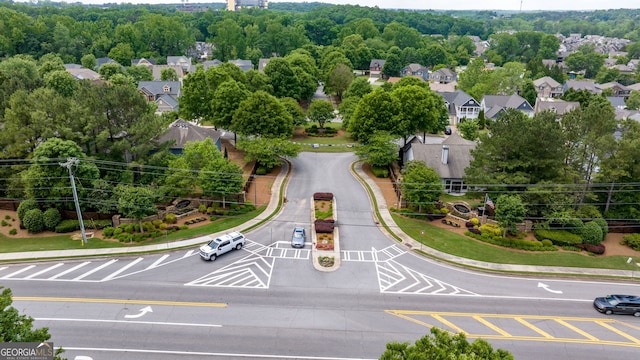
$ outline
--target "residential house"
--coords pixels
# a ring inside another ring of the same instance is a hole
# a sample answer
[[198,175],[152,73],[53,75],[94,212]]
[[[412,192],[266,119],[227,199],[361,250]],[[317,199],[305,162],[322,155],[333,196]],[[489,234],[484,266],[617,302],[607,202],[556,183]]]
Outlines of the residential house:
[[626,74],[627,75],[633,75],[635,71],[636,70],[628,65],[622,64],[617,64],[612,67],[612,69],[618,70],[622,75]]
[[141,58],[139,59],[132,59],[131,61],[131,65],[134,66],[146,66],[150,68],[151,67],[157,64],[155,59],[151,59]]
[[102,65],[110,63],[114,63],[120,65],[119,63],[112,59],[107,57],[96,58],[96,66],[95,71],[99,70]]
[[563,86],[559,82],[548,76],[547,76],[534,80],[533,83],[537,93],[537,97],[546,98],[558,98],[562,96],[563,92]]
[[162,71],[165,69],[173,69],[175,72],[179,81],[180,81],[184,78],[185,74],[181,65],[154,65],[149,69],[151,69],[153,77],[153,79],[157,81],[162,80]]
[[533,117],[534,113],[533,107],[529,104],[527,100],[516,94],[511,95],[485,95],[481,101],[481,107],[484,112],[485,119],[496,119],[500,114],[505,112],[508,109],[515,109],[524,113],[529,117]]
[[221,132],[212,128],[199,126],[186,121],[180,118],[169,125],[167,132],[166,132],[157,139],[158,143],[173,142],[169,149],[170,152],[178,155],[182,153],[187,142],[198,142],[206,140],[208,138],[214,142],[219,150],[222,150],[221,139]]
[[259,60],[258,67],[258,71],[260,72],[264,72],[264,69],[269,62],[270,60],[270,58],[260,58]]
[[65,64],[65,68],[67,72],[68,72],[78,80],[96,80],[100,79],[100,75],[96,71],[82,67],[80,64],[79,67],[73,66],[67,66],[69,65],[75,65],[77,64]]
[[457,73],[447,68],[441,68],[430,73],[429,76],[429,81],[441,83],[450,83],[456,81],[457,81]]
[[534,113],[538,114],[545,111],[550,111],[556,113],[557,118],[559,118],[564,114],[580,106],[580,102],[568,102],[560,99],[542,98],[537,98],[534,108]]
[[625,100],[623,97],[615,96],[606,96],[607,100],[611,103],[615,110],[622,110],[626,109],[626,105]]
[[148,102],[155,102],[158,106],[157,113],[160,113],[164,111],[178,111],[178,99],[181,93],[181,85],[180,81],[140,81],[138,85],[138,90],[144,95]]
[[416,63],[412,63],[403,68],[400,73],[401,77],[410,76],[419,78],[425,81],[429,79],[429,73],[428,68],[422,65]]
[[236,59],[234,60],[229,60],[228,62],[233,64],[239,67],[241,70],[246,71],[253,69],[254,69],[254,67],[251,61],[252,60],[246,60]]
[[184,73],[189,71],[192,64],[191,63],[191,59],[185,56],[167,56],[167,65],[177,65],[182,67]]
[[601,84],[597,84],[596,87],[603,91],[607,89],[611,89],[612,93],[611,95],[615,97],[621,97],[627,99],[631,91],[630,89],[629,89],[625,86],[617,82],[609,82],[607,83]]
[[370,78],[382,79],[382,70],[386,61],[387,60],[376,59],[372,59],[370,63],[369,72],[370,70]]
[[427,166],[433,168],[442,180],[443,185],[446,193],[457,194],[462,194],[467,192],[467,186],[464,182],[465,169],[469,166],[472,159],[471,152],[476,146],[476,142],[463,139],[457,132],[454,132],[440,143],[421,143],[416,137],[411,141],[408,148],[403,157],[403,163],[412,160],[416,160],[424,162]]
[[431,90],[435,92],[454,92],[456,89],[457,81],[455,82],[448,83],[444,83],[430,82],[428,83]]
[[582,90],[586,90],[594,94],[601,94],[602,90],[596,86],[595,82],[591,80],[567,80],[563,86],[563,93],[570,89],[576,90],[577,91]]
[[212,60],[208,60],[203,62],[204,70],[206,71],[208,68],[217,66],[223,63],[220,60],[216,59]]
[[456,90],[452,92],[438,92],[443,98],[448,109],[449,119],[450,125],[454,126],[460,123],[464,119],[475,119],[478,117],[481,107],[481,105],[467,93],[461,90]]

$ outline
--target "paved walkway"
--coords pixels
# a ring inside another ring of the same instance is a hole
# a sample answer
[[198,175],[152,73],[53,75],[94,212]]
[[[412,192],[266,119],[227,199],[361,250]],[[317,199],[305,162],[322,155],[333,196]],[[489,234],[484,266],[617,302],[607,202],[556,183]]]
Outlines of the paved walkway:
[[[594,269],[567,267],[547,267],[523,265],[514,265],[483,262],[459,257],[442,252],[423,245],[399,230],[393,234],[387,233],[390,238],[397,238],[409,249],[418,250],[440,260],[475,268],[495,271],[554,274],[563,274],[597,276],[609,276],[635,279],[640,278],[640,269],[633,271],[627,270]],[[261,224],[264,220],[253,219],[243,224],[219,233],[212,234],[192,239],[161,244],[124,248],[86,249],[5,253],[0,253],[0,261],[8,261],[74,257],[83,256],[95,256],[149,252],[174,249],[201,245],[211,240],[220,234],[231,231],[246,231]],[[377,211],[373,213],[376,221],[383,225],[380,229],[384,231],[389,228],[398,229],[387,207],[382,194],[376,183],[363,171],[361,162],[357,162],[354,166],[355,175],[360,181],[365,182],[370,190],[369,195],[376,198],[378,206]],[[280,190],[289,170],[289,163],[285,161],[280,173],[272,185],[272,191],[271,200],[264,213],[274,215],[279,209],[278,205],[281,195]]]

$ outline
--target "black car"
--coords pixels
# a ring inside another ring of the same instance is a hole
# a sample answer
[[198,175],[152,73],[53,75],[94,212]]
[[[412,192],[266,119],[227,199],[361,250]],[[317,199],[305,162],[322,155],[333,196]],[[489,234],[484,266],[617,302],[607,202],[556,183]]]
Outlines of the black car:
[[640,296],[624,295],[608,295],[604,297],[599,297],[595,299],[593,304],[596,310],[602,313],[609,315],[614,313],[623,314],[632,314],[637,317],[640,317]]

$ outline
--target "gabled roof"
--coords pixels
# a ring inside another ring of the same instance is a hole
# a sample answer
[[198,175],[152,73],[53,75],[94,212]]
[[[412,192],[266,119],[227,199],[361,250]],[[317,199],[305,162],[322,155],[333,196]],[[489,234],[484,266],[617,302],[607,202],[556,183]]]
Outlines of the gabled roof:
[[239,67],[241,70],[246,71],[253,69],[253,65],[251,61],[252,60],[248,60],[237,59],[233,60],[229,60],[228,62],[233,64]]
[[547,99],[537,98],[535,106],[535,112],[536,114],[547,110],[551,110],[558,115],[562,115],[580,106],[580,102],[568,102],[563,100],[557,99]]
[[178,108],[179,103],[177,99],[170,95],[162,94],[156,101],[156,103],[161,103],[163,102],[168,106],[174,109]]
[[601,94],[601,90],[596,86],[594,81],[588,80],[567,80],[564,85],[565,89],[569,89],[570,88],[576,90],[586,90],[593,93],[597,94]]
[[[453,132],[449,137],[439,144],[424,144],[417,142],[412,143],[413,160],[423,161],[428,166],[432,168],[439,174],[442,179],[462,179],[465,174],[465,170],[469,165],[472,159],[471,152],[476,146],[476,142],[463,139],[457,132]],[[447,164],[443,164],[443,146],[448,146]]]
[[623,109],[626,107],[626,104],[624,100],[624,97],[616,96],[606,96],[607,99],[611,104],[614,108],[618,108]]
[[433,82],[429,82],[429,86],[432,91],[441,93],[448,92],[454,92],[456,89],[457,81],[453,81],[448,83]]
[[485,107],[485,117],[490,118],[495,118],[501,110],[512,109],[516,109],[522,111],[529,112],[533,111],[533,107],[523,98],[516,94],[511,95],[485,95],[482,101]]
[[561,86],[561,84],[552,78],[548,76],[547,76],[540,78],[533,81],[533,83],[536,88],[544,85],[548,85],[549,87],[556,88]]
[[627,88],[632,91],[640,91],[640,83],[637,83],[629,85],[628,84]]
[[114,63],[118,64],[116,61],[110,58],[106,57],[96,58],[96,69],[98,69],[103,65],[109,63]]
[[209,69],[208,68],[217,66],[223,63],[220,60],[216,59],[213,60],[208,60],[203,62],[204,71],[205,70]]
[[480,104],[468,94],[461,90],[456,90],[452,92],[438,92],[444,99],[447,103],[456,105],[457,106],[465,105],[466,106],[480,106]]
[[441,68],[432,72],[435,74],[438,74],[449,77],[455,78],[457,75],[457,73],[448,68]]
[[[179,97],[181,92],[181,83],[178,81],[140,81],[138,85],[138,89],[152,95],[160,95],[165,94],[174,96]],[[165,91],[165,88],[169,90],[170,91]]]
[[264,69],[269,62],[270,60],[270,58],[260,58],[259,61],[258,67],[258,71],[263,72],[264,70]]
[[180,65],[154,65],[151,67],[152,75],[154,79],[154,80],[159,81],[162,77],[162,70],[165,69],[171,68],[175,71],[178,78],[179,79],[185,78],[184,77],[184,70],[182,66]]
[[188,142],[193,142],[202,141],[210,137],[215,143],[221,136],[221,132],[211,128],[207,128],[192,124],[180,118],[170,124],[167,132],[158,138],[158,142],[162,143],[173,140],[176,142],[170,147],[173,149],[183,149],[185,144]]
[[621,89],[623,90],[627,90],[627,87],[619,83],[614,81],[615,82],[610,82],[601,84],[597,84],[596,87],[600,89],[616,88],[616,87]]
[[84,68],[67,68],[66,71],[68,72],[77,79],[82,80],[86,79],[91,80],[95,80],[100,79],[100,75],[96,72],[90,69]]
[[156,65],[156,61],[155,59],[151,59],[142,58],[138,59],[132,59],[130,64],[134,66],[143,65],[147,66]]
[[191,65],[191,61],[188,57],[184,56],[167,56],[167,64],[170,65]]
[[412,72],[423,71],[429,70],[426,67],[420,64],[416,63],[413,63],[408,65],[402,70],[405,70],[406,69]]
[[370,63],[370,68],[375,68],[379,67],[382,68],[386,62],[386,60],[378,59],[372,59]]

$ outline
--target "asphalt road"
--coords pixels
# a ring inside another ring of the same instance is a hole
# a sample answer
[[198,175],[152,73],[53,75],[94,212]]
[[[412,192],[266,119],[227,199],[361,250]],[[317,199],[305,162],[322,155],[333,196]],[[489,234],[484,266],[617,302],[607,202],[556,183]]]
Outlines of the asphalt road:
[[[510,351],[519,359],[581,359],[636,358],[640,344],[640,319],[629,316],[606,316],[596,312],[591,304],[594,297],[610,293],[640,293],[640,284],[611,281],[588,281],[506,276],[469,271],[416,255],[384,235],[374,221],[368,197],[362,186],[349,172],[350,164],[357,158],[352,154],[302,153],[293,163],[292,176],[287,186],[285,207],[262,228],[247,233],[248,243],[244,249],[226,254],[214,262],[200,261],[196,249],[124,257],[43,262],[26,264],[0,264],[0,285],[13,289],[15,308],[37,319],[35,325],[49,327],[55,345],[67,348],[66,357],[86,356],[95,359],[199,359],[203,357],[229,359],[377,359],[389,341],[412,342],[428,333],[432,325],[456,332],[465,331],[471,339],[482,337],[497,347]],[[304,249],[292,249],[288,242],[294,223],[310,229],[310,208],[312,193],[328,190],[336,195],[342,266],[334,272],[319,272],[312,267],[309,243]]]

